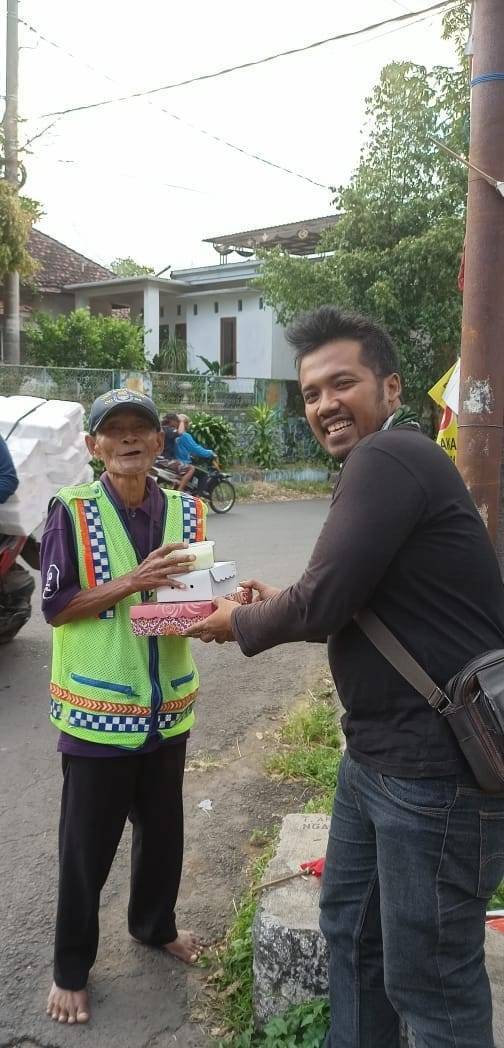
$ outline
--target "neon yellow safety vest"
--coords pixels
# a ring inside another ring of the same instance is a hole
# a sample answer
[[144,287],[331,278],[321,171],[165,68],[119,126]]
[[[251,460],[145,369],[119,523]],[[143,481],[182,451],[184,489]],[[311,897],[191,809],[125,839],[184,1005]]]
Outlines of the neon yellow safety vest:
[[[140,747],[157,731],[162,738],[173,737],[188,730],[194,722],[193,706],[197,695],[199,679],[187,639],[176,637],[143,637],[132,634],[129,608],[148,599],[150,595],[137,593],[122,600],[96,618],[79,620],[54,628],[53,635],[50,718],[55,727],[82,740],[134,749]],[[138,558],[128,533],[105,487],[98,482],[60,490],[57,497],[67,508],[73,522],[81,589],[88,589],[123,575],[137,568]],[[165,491],[163,543],[204,540],[206,508],[201,500],[179,492]]]

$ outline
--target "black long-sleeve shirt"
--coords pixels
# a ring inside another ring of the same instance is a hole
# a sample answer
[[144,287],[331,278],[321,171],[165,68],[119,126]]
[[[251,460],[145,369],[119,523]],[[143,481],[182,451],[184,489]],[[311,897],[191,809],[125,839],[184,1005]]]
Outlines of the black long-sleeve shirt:
[[479,514],[456,468],[438,446],[414,429],[399,427],[370,435],[359,442],[346,461],[335,490],[329,513],[306,569],[299,581],[276,597],[248,607],[237,608],[233,616],[233,632],[243,652],[249,656],[284,642],[328,638],[329,663],[345,713],[343,725],[350,754],[357,760],[391,776],[422,777],[450,774],[467,768],[450,727],[376,650],[353,621],[354,612],[370,606],[436,682],[442,685],[471,658],[493,648],[504,648],[504,591],[495,554]]

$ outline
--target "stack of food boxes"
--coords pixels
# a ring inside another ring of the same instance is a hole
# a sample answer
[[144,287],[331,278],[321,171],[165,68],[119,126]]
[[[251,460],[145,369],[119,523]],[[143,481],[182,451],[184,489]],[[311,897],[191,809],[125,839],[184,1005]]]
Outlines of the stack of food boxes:
[[176,574],[170,577],[184,584],[186,590],[174,589],[167,586],[158,589],[155,602],[132,606],[130,610],[133,632],[139,636],[182,635],[189,626],[208,617],[215,609],[215,598],[224,597],[240,603],[250,603],[252,592],[238,585],[236,565],[234,561],[214,561],[214,543],[210,541],[189,544],[187,552],[196,558],[188,566],[188,573]]
[[49,501],[61,487],[87,482],[93,478],[84,438],[83,424],[84,410],[79,403],[22,396],[0,397],[0,433],[6,441],[19,478],[19,485],[16,493],[0,506],[0,533],[16,535],[30,535],[45,521]]

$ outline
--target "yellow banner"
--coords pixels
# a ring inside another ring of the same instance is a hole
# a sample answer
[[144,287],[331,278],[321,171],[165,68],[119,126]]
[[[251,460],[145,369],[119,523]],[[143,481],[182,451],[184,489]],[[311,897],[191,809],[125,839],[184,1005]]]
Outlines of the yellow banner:
[[443,396],[445,390],[456,366],[455,362],[448,370],[428,392],[428,395],[441,407],[445,407]]
[[458,428],[456,416],[449,407],[445,407],[441,421],[439,431],[436,442],[445,450],[454,463],[456,462],[457,442],[457,432]]
[[445,390],[457,364],[456,362],[428,392],[428,394],[438,405],[444,409],[436,442],[444,449],[454,463],[456,462],[457,440],[457,433],[458,427],[456,414],[445,404],[444,397]]

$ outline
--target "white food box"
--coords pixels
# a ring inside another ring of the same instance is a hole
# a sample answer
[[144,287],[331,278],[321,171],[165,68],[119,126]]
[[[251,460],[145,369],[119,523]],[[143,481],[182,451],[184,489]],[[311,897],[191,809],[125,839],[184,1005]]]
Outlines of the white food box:
[[46,446],[58,450],[68,442],[72,442],[83,428],[84,409],[80,403],[54,400],[46,401],[40,398],[20,396],[0,397],[0,432],[4,437],[15,424],[15,434],[23,438],[43,440]]
[[174,589],[167,586],[158,588],[157,593],[157,602],[177,603],[199,601],[210,601],[217,597],[225,597],[237,591],[238,585],[236,562],[231,561],[217,561],[211,568],[173,575],[174,579],[180,581],[186,586],[186,590]]

